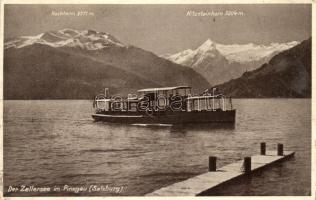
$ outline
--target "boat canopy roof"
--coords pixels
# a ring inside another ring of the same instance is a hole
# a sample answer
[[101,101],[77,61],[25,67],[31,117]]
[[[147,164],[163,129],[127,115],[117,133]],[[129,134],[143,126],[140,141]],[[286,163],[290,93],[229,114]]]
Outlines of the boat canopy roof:
[[215,98],[219,98],[226,97],[222,94],[218,94],[216,95],[212,96],[214,95],[210,95],[196,96],[192,96],[187,98],[187,100],[191,100],[202,99],[208,99]]
[[174,87],[169,87],[153,88],[149,88],[138,90],[138,92],[152,92],[163,91],[167,91],[179,89],[189,89],[192,87],[186,86],[176,86]]

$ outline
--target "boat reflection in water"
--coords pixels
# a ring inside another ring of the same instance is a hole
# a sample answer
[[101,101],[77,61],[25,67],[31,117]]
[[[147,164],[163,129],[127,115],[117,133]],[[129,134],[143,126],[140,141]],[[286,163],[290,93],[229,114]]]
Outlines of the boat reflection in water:
[[193,131],[201,131],[220,130],[231,130],[235,129],[235,123],[220,123],[215,122],[211,123],[201,123],[197,125],[196,123],[182,124],[175,124],[171,126],[171,131],[174,132]]
[[96,109],[95,114],[92,115],[95,121],[101,121],[114,123],[137,124],[185,124],[208,123],[219,123],[235,123],[236,110],[233,109],[231,97],[227,99],[223,94],[215,94],[216,89],[214,87],[211,95],[207,89],[202,95],[191,95],[191,87],[185,86],[179,86],[175,87],[151,88],[138,90],[138,95],[128,95],[128,97],[115,96],[109,97],[107,88],[104,95],[99,95],[95,97],[94,106]]

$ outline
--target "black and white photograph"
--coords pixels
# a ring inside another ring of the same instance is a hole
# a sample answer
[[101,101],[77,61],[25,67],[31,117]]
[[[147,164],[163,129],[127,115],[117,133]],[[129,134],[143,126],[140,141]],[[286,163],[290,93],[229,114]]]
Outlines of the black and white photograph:
[[315,200],[312,151],[316,144],[312,137],[312,1],[303,3],[261,3],[257,4],[217,3],[160,3],[153,0],[151,4],[127,3],[69,3],[62,4],[16,3],[2,2],[3,52],[2,63],[3,145],[3,197],[130,197],[259,196],[264,197],[301,196]]

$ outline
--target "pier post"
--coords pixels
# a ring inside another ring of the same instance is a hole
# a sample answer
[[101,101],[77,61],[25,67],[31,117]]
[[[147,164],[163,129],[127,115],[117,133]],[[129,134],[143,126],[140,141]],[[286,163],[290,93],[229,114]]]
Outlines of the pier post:
[[266,155],[266,144],[267,143],[264,142],[260,143],[260,155]]
[[244,160],[244,172],[246,173],[250,173],[251,171],[251,157],[245,157]]
[[213,156],[210,156],[209,159],[209,171],[216,171],[216,163],[217,157]]
[[284,155],[283,152],[283,144],[278,143],[277,148],[277,155],[279,156],[283,156]]

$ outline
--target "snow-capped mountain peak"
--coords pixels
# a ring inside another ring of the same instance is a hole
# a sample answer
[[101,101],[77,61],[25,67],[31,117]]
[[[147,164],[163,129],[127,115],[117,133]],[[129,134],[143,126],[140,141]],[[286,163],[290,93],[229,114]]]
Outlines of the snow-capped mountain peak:
[[247,71],[256,69],[271,59],[274,55],[293,47],[299,43],[295,41],[284,43],[272,43],[268,45],[250,43],[246,44],[222,44],[215,42],[208,38],[204,43],[195,49],[188,49],[172,55],[161,56],[167,59],[178,64],[184,65],[192,68],[206,78],[211,85],[216,85],[240,76]]
[[[163,57],[168,59],[176,63],[191,66],[195,63],[189,59],[197,59],[196,57],[215,56],[217,55],[225,57],[230,63],[235,62],[242,64],[260,60],[269,57],[273,56],[275,54],[293,47],[300,42],[295,41],[284,43],[272,43],[269,45],[258,45],[253,43],[243,44],[223,44],[217,43],[211,40],[212,39],[208,39],[200,46],[194,50],[188,49],[178,53],[172,55],[164,56]],[[204,58],[199,58],[200,60]]]
[[37,43],[46,45],[57,48],[60,47],[78,47],[83,49],[92,50],[97,50],[105,48],[111,46],[116,46],[125,47],[125,45],[111,35],[107,33],[90,30],[76,30],[67,28],[62,30],[54,31],[50,31],[33,36],[22,36],[18,38],[9,41],[4,43],[5,49],[12,48],[20,48],[31,45]]
[[166,58],[176,63],[188,66],[194,67],[200,63],[203,62],[203,58],[207,58],[212,59],[212,58],[221,57],[221,56],[216,47],[217,43],[213,41],[209,39],[208,39],[201,45],[196,49],[195,50],[189,49],[183,51],[172,55],[167,53],[165,56],[161,56],[165,58]]
[[268,45],[259,45],[251,43],[247,44],[236,44],[228,45],[218,44],[217,47],[219,52],[223,55],[231,62],[246,63],[261,60],[261,59],[273,56],[275,54],[293,47],[298,44],[300,43],[296,41],[291,41],[293,42],[283,43],[272,43]]
[[205,52],[205,51],[209,51],[215,49],[216,49],[216,43],[209,39],[205,41],[201,46],[197,48],[197,50]]

